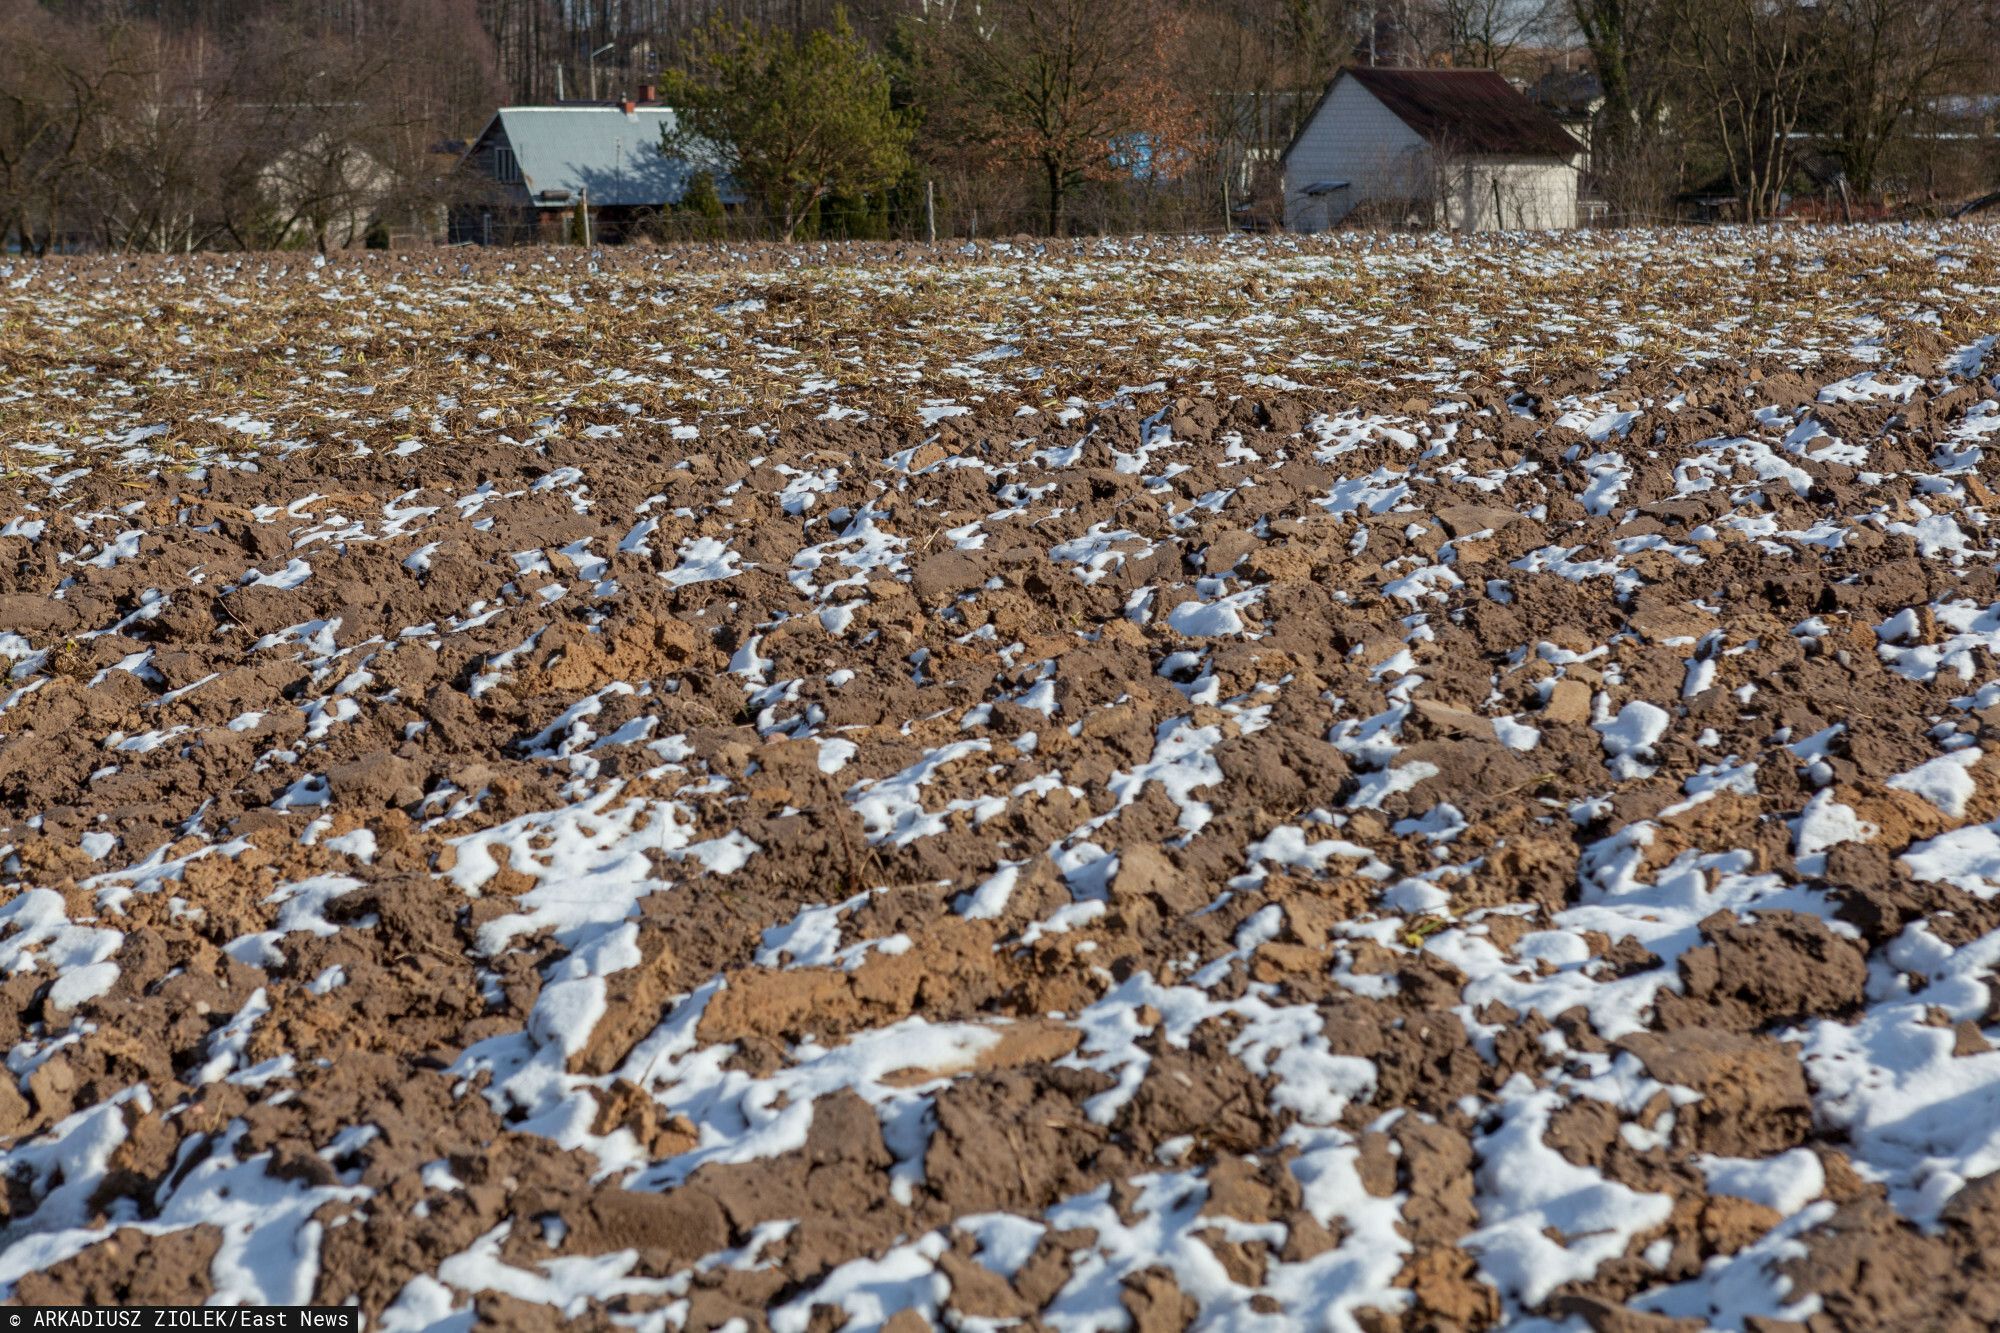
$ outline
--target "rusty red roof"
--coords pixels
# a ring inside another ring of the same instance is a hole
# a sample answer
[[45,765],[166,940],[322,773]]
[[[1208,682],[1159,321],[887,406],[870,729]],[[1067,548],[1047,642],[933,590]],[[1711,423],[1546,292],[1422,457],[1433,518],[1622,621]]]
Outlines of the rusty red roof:
[[1581,147],[1556,119],[1492,70],[1348,67],[1335,78],[1352,77],[1401,120],[1429,141],[1463,152],[1500,155],[1572,157]]

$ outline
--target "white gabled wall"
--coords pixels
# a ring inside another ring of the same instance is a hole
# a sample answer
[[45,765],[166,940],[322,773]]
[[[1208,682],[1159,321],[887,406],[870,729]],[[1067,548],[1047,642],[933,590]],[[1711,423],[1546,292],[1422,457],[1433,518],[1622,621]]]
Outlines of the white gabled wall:
[[[1577,225],[1577,167],[1554,159],[1473,159],[1447,165],[1444,181],[1436,179],[1432,147],[1353,78],[1340,76],[1288,153],[1284,163],[1284,219],[1287,230],[1315,232],[1336,226],[1361,203],[1386,199],[1428,199],[1441,188],[1445,193],[1443,222],[1453,230],[1570,228]],[[1304,193],[1316,182],[1345,180],[1349,188],[1316,197]]]
[[[1359,203],[1370,199],[1429,194],[1430,152],[1426,142],[1355,80],[1342,75],[1322,101],[1285,160],[1285,223],[1289,230],[1318,231],[1336,224]],[[1306,188],[1318,181],[1350,181],[1348,189],[1315,198],[1305,195]]]
[[1577,226],[1579,173],[1574,166],[1554,159],[1474,159],[1452,165],[1447,174],[1451,181],[1451,192],[1446,202],[1445,221],[1449,229],[1467,231],[1502,229],[1565,229]]

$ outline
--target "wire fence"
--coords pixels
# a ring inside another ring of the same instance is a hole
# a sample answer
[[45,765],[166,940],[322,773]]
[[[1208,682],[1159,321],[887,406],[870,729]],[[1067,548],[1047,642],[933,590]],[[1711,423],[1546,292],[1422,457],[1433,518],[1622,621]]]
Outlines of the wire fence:
[[[1280,205],[1234,206],[1226,219],[1221,208],[1176,207],[1166,202],[1151,208],[1080,207],[1065,214],[1062,232],[1051,231],[1046,205],[937,207],[934,225],[920,210],[894,209],[859,217],[843,214],[810,218],[786,237],[787,219],[773,212],[735,206],[719,216],[674,209],[590,208],[589,244],[681,247],[779,242],[888,244],[1047,243],[1136,236],[1219,237],[1287,231]],[[405,250],[584,245],[573,208],[528,211],[474,206],[444,210],[433,223],[376,229],[364,243],[335,248]],[[1748,219],[1694,209],[1581,207],[1576,230],[1602,231],[1693,226],[1779,227],[1940,221],[1954,214],[1934,201],[1915,201],[1895,210],[1856,207],[1851,215],[1808,199],[1780,216]],[[1327,229],[1332,235],[1418,234],[1451,230],[1440,223],[1405,223],[1356,216]],[[64,234],[48,247],[51,254],[153,254],[154,247],[120,247],[88,235]],[[23,255],[20,247],[0,242],[0,255]],[[287,247],[310,252],[312,244]]]
[[[1066,209],[1057,232],[1045,205],[938,207],[932,217],[920,210],[836,211],[791,220],[776,212],[736,206],[719,215],[676,209],[589,208],[590,240],[599,243],[650,241],[658,243],[766,241],[770,240],[906,242],[1102,236],[1147,233],[1188,235],[1273,230],[1281,223],[1275,212],[1237,209],[1227,218],[1219,204],[1215,208]],[[445,229],[447,244],[535,245],[585,242],[574,206],[526,214],[518,210],[471,208],[455,210]]]
[[[1287,231],[1278,210],[1244,212],[1225,220],[1218,208],[1206,216],[1170,213],[1067,216],[1061,232],[1050,230],[1046,208],[974,210],[955,218],[940,214],[933,229],[921,219],[893,218],[878,226],[807,225],[786,234],[786,220],[777,214],[735,209],[720,218],[669,212],[616,216],[612,210],[593,210],[590,243],[674,246],[776,242],[866,242],[896,244],[992,242],[1038,243],[1145,235],[1213,238]],[[1934,208],[1906,208],[1892,212],[1855,210],[1853,216],[1821,208],[1788,210],[1784,215],[1747,218],[1692,208],[1679,211],[1651,209],[1579,209],[1575,231],[1599,231],[1700,226],[1779,228],[1807,225],[1820,227],[1939,220],[1951,216]],[[493,227],[484,234],[450,236],[446,244],[509,246],[584,244],[566,216],[564,222]],[[1417,234],[1452,231],[1443,221],[1402,223],[1355,218],[1325,229],[1333,234]]]

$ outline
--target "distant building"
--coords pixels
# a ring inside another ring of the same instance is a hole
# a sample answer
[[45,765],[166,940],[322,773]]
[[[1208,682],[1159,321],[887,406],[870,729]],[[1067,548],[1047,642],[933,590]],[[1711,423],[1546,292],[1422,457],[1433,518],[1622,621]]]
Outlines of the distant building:
[[1577,225],[1580,143],[1554,118],[1492,70],[1346,68],[1334,78],[1284,155],[1284,212],[1287,229],[1312,233],[1351,221],[1396,226],[1440,226],[1453,230],[1568,228]]
[[1578,141],[1582,149],[1581,169],[1587,175],[1591,172],[1596,122],[1606,98],[1599,76],[1591,69],[1577,70],[1553,70],[1544,75],[1526,90],[1526,95],[1567,129]]
[[378,219],[384,200],[390,196],[394,183],[393,175],[374,156],[348,139],[321,132],[296,147],[281,152],[258,172],[260,196],[270,221],[261,241],[281,248],[316,244],[320,249],[353,247],[362,244]]
[[1936,121],[1938,127],[1930,132],[1933,138],[1989,139],[2000,137],[2000,94],[1948,94],[1925,99],[1911,114]]
[[[565,239],[579,202],[588,203],[594,239],[617,242],[647,218],[682,202],[703,167],[661,152],[662,134],[677,123],[671,107],[631,102],[501,107],[466,150],[457,169],[480,180],[481,189],[460,191],[461,199],[450,211],[449,238],[452,243],[494,244],[556,242]],[[721,201],[727,208],[741,205],[743,196],[726,177],[715,181]]]

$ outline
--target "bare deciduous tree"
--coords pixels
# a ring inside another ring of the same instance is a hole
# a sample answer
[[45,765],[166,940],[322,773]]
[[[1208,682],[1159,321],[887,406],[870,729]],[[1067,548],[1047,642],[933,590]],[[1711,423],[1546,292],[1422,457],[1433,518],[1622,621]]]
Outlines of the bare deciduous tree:
[[1816,76],[1812,104],[1821,142],[1841,164],[1854,190],[1872,191],[1883,156],[1896,136],[1908,130],[1930,100],[1950,91],[1960,76],[1983,69],[1991,56],[1975,38],[1982,18],[1992,13],[1988,0],[1823,0],[1831,31]]
[[1802,125],[1816,74],[1827,53],[1831,27],[1825,6],[1786,0],[1661,0],[1658,15],[1670,25],[1667,48],[1670,68],[1684,83],[1690,123],[1708,131],[1748,221],[1776,216],[1800,158]]
[[1180,12],[1160,0],[1017,0],[1006,7],[931,24],[922,47],[930,64],[928,86],[940,123],[1001,161],[1033,164],[1045,185],[1047,232],[1063,234],[1071,194],[1086,181],[1122,175],[1137,179],[1172,169],[1196,141],[1202,122],[1199,100],[1172,75],[1183,29]]
[[12,233],[23,249],[40,253],[64,241],[66,201],[79,189],[100,150],[104,122],[111,109],[132,91],[144,68],[134,55],[131,29],[122,24],[88,25],[60,20],[29,0],[10,0],[0,11],[0,244]]
[[1561,0],[1434,0],[1454,66],[1497,69],[1521,46],[1551,39],[1558,34],[1563,14]]
[[[2000,154],[1976,113],[2000,86],[2000,7],[1991,0],[847,0],[855,38],[890,70],[893,108],[918,126],[909,151],[921,169],[875,197],[872,226],[922,236],[928,196],[945,231],[1211,227],[1237,218],[1246,195],[1270,218],[1281,154],[1334,72],[1346,63],[1487,65],[1524,79],[1587,54],[1603,90],[1590,135],[1592,186],[1620,220],[1655,220],[1690,186],[1722,178],[1750,218],[1779,212],[1807,166],[1856,195],[1919,201],[1976,196],[2000,181]],[[475,182],[450,170],[451,151],[504,103],[622,96],[691,68],[712,20],[805,39],[832,26],[841,0],[0,0],[0,245],[178,250],[207,246],[342,245],[392,230],[422,232]]]

